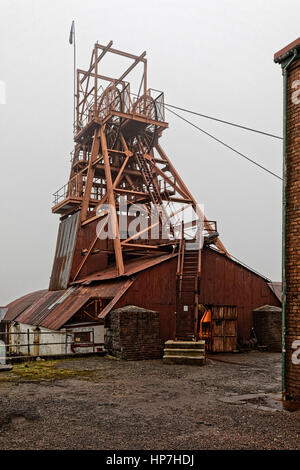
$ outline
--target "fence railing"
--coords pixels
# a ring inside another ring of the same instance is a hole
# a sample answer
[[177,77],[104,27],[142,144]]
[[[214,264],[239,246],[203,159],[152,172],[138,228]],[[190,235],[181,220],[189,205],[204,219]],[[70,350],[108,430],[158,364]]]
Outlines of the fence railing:
[[94,96],[89,94],[79,102],[77,113],[77,132],[83,129],[94,117],[98,117],[103,120],[112,112],[119,112],[132,115],[137,114],[153,120],[162,122],[165,120],[164,93],[154,89],[148,89],[145,94],[138,96],[130,92],[130,85],[129,83],[123,88],[113,85],[108,86],[102,93],[97,101],[97,105],[95,106]]
[[[34,331],[27,329],[27,331],[8,331],[0,332],[0,363],[5,363],[5,359],[18,358],[34,357],[66,354],[76,354],[78,348],[90,348],[92,352],[97,352],[97,347],[103,349],[104,343],[95,341],[95,334],[94,329],[79,331],[58,331],[54,332]],[[84,334],[90,334],[90,339],[86,341],[76,341],[74,335],[81,335]],[[47,336],[52,335],[49,341],[46,340]],[[61,335],[63,341],[57,341]]]
[[68,197],[72,197],[81,198],[83,197],[84,189],[84,181],[83,176],[80,172],[79,174],[75,175],[72,179],[53,194],[54,198],[53,203],[55,206]]

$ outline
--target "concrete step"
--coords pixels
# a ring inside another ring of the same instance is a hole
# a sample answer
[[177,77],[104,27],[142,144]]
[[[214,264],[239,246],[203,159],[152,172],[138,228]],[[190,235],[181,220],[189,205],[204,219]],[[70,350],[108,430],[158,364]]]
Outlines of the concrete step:
[[[193,347],[189,345],[185,347],[181,346],[182,347],[177,346],[173,346],[172,344],[171,346],[167,345],[166,344],[164,350],[173,351],[195,351],[200,353],[205,350],[205,342],[203,342],[203,344],[196,346],[198,347]],[[193,341],[188,341],[189,344],[193,343]]]
[[165,357],[164,355],[163,359],[163,363],[166,364],[171,364],[190,365],[201,366],[205,364],[205,357],[200,357],[176,356],[168,357],[170,356]]
[[204,357],[205,351],[201,349],[179,349],[171,348],[169,349],[164,349],[164,357],[180,356],[184,357],[188,356],[193,357]]
[[205,348],[205,342],[204,340],[196,341],[185,341],[179,340],[177,341],[173,340],[169,340],[165,342],[165,349],[197,349],[204,350]]

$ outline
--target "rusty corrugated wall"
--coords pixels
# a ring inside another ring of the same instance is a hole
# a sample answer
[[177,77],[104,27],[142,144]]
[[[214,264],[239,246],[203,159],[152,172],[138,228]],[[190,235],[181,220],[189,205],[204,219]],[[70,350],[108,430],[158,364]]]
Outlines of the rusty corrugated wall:
[[253,317],[252,312],[254,309],[267,304],[280,307],[281,303],[268,285],[268,280],[252,271],[248,268],[212,249],[207,248],[202,251],[202,274],[200,280],[200,286],[199,303],[210,306],[236,306],[238,315],[238,336],[246,340],[250,338],[250,331],[253,324]]
[[55,256],[50,280],[49,289],[50,291],[66,289],[68,285],[70,274],[75,245],[79,224],[80,212],[78,211],[60,222],[57,240]]

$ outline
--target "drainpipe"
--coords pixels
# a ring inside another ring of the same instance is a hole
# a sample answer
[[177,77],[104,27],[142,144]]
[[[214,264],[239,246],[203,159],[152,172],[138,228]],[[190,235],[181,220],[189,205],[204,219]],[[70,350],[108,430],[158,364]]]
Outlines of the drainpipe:
[[283,201],[282,214],[282,278],[283,286],[282,309],[282,397],[285,402],[286,398],[286,327],[286,187],[287,165],[287,124],[288,102],[288,68],[296,58],[297,54],[297,49],[293,49],[293,57],[282,67],[284,83],[283,98],[283,180],[282,197]]

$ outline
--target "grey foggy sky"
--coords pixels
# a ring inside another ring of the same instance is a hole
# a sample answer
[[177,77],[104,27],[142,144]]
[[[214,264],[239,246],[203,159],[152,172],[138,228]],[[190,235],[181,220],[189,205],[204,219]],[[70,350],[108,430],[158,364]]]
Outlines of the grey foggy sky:
[[[137,54],[147,51],[149,87],[164,90],[166,102],[281,135],[282,131],[282,79],[280,66],[273,64],[273,53],[299,37],[299,1],[257,0],[196,1],[144,0],[111,1],[95,0],[0,0],[0,79],[6,83],[6,105],[0,104],[0,137],[1,173],[0,196],[1,226],[0,263],[0,306],[28,292],[48,287],[57,234],[59,217],[51,213],[52,193],[67,182],[70,167],[69,154],[73,147],[72,134],[73,98],[73,51],[68,42],[71,20],[76,21],[77,67],[87,68],[94,42],[106,44],[112,39],[116,48]],[[197,200],[204,205],[207,219],[217,220],[221,239],[229,252],[263,274],[275,280],[281,278],[281,182],[253,166],[172,115],[166,114],[170,127],[159,141]],[[189,115],[184,116],[276,173],[281,174],[282,142]]]

